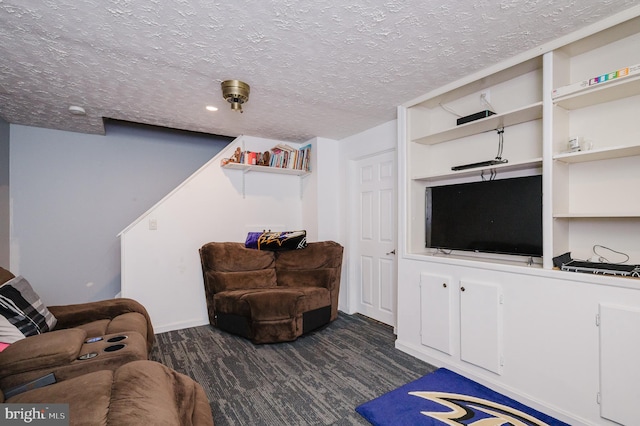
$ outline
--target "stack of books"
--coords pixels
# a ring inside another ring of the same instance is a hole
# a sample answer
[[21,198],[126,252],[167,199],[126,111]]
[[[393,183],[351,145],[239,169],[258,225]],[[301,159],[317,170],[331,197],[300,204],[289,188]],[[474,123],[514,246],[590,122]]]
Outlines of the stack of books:
[[298,170],[310,171],[310,163],[311,145],[306,145],[298,149],[297,149],[285,144],[279,144],[272,148],[269,165],[271,167],[286,168]]

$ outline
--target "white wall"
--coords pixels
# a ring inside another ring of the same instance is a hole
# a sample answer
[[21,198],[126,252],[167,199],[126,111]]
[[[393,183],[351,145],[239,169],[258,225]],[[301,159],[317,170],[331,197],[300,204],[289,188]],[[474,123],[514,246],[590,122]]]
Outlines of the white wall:
[[316,138],[311,141],[312,147],[312,167],[313,173],[308,178],[305,187],[305,197],[303,205],[303,221],[312,234],[312,238],[319,241],[330,240],[341,242],[341,227],[340,218],[344,211],[339,196],[339,190],[344,184],[341,180],[339,155],[341,142],[324,138]]
[[10,175],[9,171],[10,153],[10,142],[9,138],[10,134],[10,128],[8,123],[0,117],[0,265],[9,269],[10,259],[10,200],[9,193]]
[[106,136],[75,133],[10,124],[11,199],[12,203],[11,271],[26,277],[42,297],[45,304],[65,304],[111,298],[120,292],[120,247],[117,235],[120,231],[219,151],[230,139],[140,126],[107,124]]
[[[220,159],[231,156],[236,147],[244,145],[244,150],[265,151],[283,142],[244,136],[234,142],[185,181],[121,233],[122,247],[122,296],[134,298],[144,304],[149,312],[156,332],[174,330],[208,323],[201,266],[198,249],[209,241],[227,241],[244,242],[248,231],[305,229],[307,225],[317,223],[316,213],[311,210],[306,212],[303,221],[303,204],[313,205],[319,191],[310,179],[318,172],[317,165],[312,164],[312,175],[305,177],[225,169],[220,167]],[[318,229],[309,229],[309,241],[317,241]],[[149,224],[153,220],[157,225],[157,230],[151,230]]]
[[[359,160],[380,153],[396,149],[397,139],[397,119],[388,122],[339,141],[338,158],[333,160],[338,166],[336,172],[339,177],[340,223],[340,240],[344,241],[345,251],[343,262],[343,283],[340,298],[340,309],[350,314],[355,313],[355,301],[353,295],[358,294],[358,289],[353,287],[358,285],[359,277],[355,276],[357,269],[354,263],[357,259],[352,255],[357,243],[357,232],[359,224],[356,214],[357,207],[353,184],[358,180],[355,171],[355,163]],[[325,162],[332,159],[326,158]]]

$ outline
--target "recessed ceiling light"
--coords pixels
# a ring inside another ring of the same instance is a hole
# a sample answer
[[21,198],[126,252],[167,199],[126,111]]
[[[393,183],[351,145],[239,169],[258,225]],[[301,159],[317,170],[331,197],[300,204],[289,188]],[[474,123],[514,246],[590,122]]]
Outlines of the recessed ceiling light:
[[71,114],[76,115],[86,115],[86,112],[84,108],[79,106],[70,106],[68,109]]
[[217,107],[209,105],[210,106],[206,106],[206,109],[209,111],[217,111],[218,109]]

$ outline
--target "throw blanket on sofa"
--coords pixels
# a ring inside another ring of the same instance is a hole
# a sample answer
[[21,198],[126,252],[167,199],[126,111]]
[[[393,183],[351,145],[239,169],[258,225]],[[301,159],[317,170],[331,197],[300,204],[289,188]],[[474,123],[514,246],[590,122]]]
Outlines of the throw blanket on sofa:
[[306,230],[300,231],[272,232],[249,232],[245,243],[245,247],[254,249],[276,251],[302,249],[307,247]]

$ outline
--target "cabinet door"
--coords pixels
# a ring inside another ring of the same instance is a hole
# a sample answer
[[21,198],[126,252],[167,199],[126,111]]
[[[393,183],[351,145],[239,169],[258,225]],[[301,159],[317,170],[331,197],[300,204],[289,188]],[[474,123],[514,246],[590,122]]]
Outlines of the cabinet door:
[[425,345],[443,352],[447,354],[451,354],[451,293],[450,277],[422,273],[420,282],[421,290],[420,294],[421,300],[421,343]]
[[499,285],[480,283],[462,280],[460,287],[460,312],[461,334],[461,360],[468,362],[499,374],[501,369],[501,320],[502,316],[500,307],[501,299],[501,291]]
[[640,359],[640,308],[625,307],[600,304],[600,413],[602,417],[624,425],[638,424],[637,411],[638,399],[640,395],[640,367],[638,363]]

